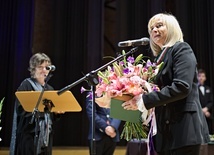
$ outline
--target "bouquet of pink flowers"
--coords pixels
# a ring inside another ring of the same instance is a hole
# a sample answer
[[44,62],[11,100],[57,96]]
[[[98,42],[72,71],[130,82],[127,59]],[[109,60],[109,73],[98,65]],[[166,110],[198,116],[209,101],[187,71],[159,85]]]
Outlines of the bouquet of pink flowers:
[[[115,62],[104,71],[99,71],[97,74],[99,79],[99,83],[96,87],[95,93],[97,97],[102,97],[101,101],[97,98],[96,103],[103,107],[110,107],[111,98],[119,97],[124,95],[128,95],[133,96],[141,94],[145,94],[152,91],[157,91],[159,90],[158,86],[153,83],[154,79],[161,67],[162,63],[157,66],[157,65],[149,60],[143,60],[143,55],[141,54],[135,58],[130,55],[127,59],[123,50],[122,54],[124,55],[123,61]],[[146,138],[145,128],[144,128],[141,120],[139,123],[135,123],[127,122],[125,123],[123,133],[122,131],[121,137],[125,137],[126,140],[129,140],[133,138]]]
[[[157,86],[152,83],[154,79],[157,74],[161,64],[157,66],[149,60],[145,61],[143,60],[143,56],[141,53],[135,60],[134,57],[130,56],[126,59],[125,55],[123,61],[113,63],[112,67],[108,66],[108,68],[103,72],[99,71],[98,74],[99,79],[99,83],[96,87],[96,92],[95,92],[98,97],[105,95],[109,96],[110,97],[122,96],[124,94],[129,94],[134,96],[136,95],[143,94],[148,92],[148,89],[157,90]],[[124,50],[123,53],[124,55]]]

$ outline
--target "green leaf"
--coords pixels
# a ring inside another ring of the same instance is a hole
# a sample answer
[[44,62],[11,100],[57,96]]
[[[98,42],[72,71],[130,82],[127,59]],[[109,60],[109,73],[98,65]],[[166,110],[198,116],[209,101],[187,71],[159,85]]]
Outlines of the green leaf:
[[113,63],[114,70],[117,76],[122,76],[123,73],[122,72],[120,67],[117,63]]
[[3,104],[3,102],[5,98],[5,96],[0,102],[0,112],[1,112]]
[[136,58],[134,63],[135,65],[140,63],[143,57],[143,54],[141,54],[136,57],[138,58]]
[[158,70],[159,72],[163,67],[164,62],[162,62],[157,66]]
[[102,78],[105,83],[108,84],[109,82],[109,81],[106,77],[108,76],[104,75],[104,73],[100,71],[98,71],[97,75],[101,78]]
[[124,55],[123,60],[125,68],[126,67],[127,67],[126,63],[127,64],[125,53],[126,54],[124,50],[122,50],[122,55]]

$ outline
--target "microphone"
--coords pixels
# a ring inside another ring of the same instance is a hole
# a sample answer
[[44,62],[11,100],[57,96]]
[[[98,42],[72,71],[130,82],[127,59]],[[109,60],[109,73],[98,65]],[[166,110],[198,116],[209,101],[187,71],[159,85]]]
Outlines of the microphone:
[[47,66],[46,69],[47,70],[51,71],[55,71],[56,67],[53,65],[49,65],[51,66]]
[[149,38],[144,37],[144,38],[133,40],[123,41],[118,43],[118,46],[121,47],[126,47],[131,46],[135,47],[136,46],[147,45],[149,42]]

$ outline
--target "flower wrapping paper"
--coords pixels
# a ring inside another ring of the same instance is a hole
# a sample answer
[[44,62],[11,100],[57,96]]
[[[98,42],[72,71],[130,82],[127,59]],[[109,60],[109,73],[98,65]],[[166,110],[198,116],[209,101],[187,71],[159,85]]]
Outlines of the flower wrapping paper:
[[118,96],[114,98],[111,99],[110,110],[110,117],[122,120],[122,121],[126,121],[135,123],[139,122],[139,119],[141,115],[141,112],[138,110],[133,111],[131,110],[125,110],[122,106],[123,102],[130,100],[132,97],[128,95],[121,95],[123,96]]

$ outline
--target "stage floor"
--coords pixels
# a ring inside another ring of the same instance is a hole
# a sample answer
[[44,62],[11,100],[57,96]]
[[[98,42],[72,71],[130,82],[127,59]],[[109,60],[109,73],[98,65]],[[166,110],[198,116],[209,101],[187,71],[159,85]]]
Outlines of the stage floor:
[[[89,154],[89,151],[87,147],[53,147],[53,151],[52,155],[85,155]],[[126,147],[122,147],[118,146],[117,145],[114,155],[125,155],[126,151]],[[0,148],[0,155],[8,155],[9,153],[9,148]]]

